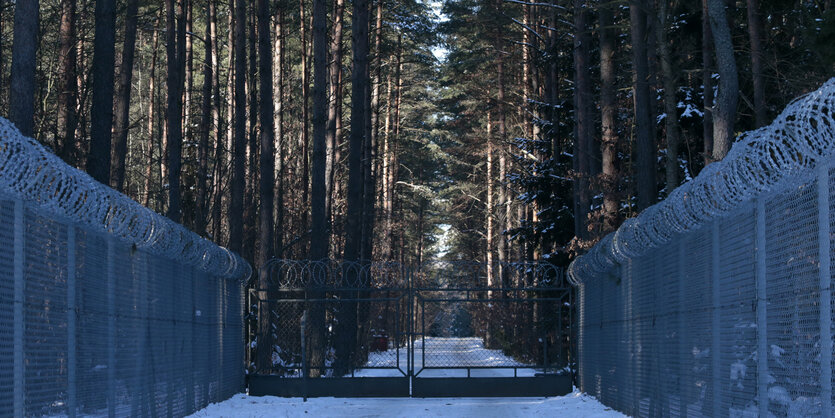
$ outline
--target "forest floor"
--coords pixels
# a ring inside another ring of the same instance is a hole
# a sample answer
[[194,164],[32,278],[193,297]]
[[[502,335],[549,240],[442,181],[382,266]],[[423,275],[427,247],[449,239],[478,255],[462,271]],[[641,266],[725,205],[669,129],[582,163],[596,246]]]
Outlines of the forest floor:
[[[619,417],[623,415],[601,404],[594,398],[574,390],[572,394],[559,397],[537,398],[312,398],[305,402],[300,398],[256,397],[240,394],[226,401],[212,405],[195,413],[192,417],[279,417],[316,416],[337,417],[341,416],[362,417],[468,417],[474,418],[551,416],[570,417]],[[484,349],[481,338],[444,338],[430,337],[416,342],[415,360],[416,370],[420,370],[424,364],[428,367],[439,367],[455,365],[525,367],[517,361],[504,355],[500,350]],[[406,371],[406,349],[391,349],[370,354],[368,365],[374,367],[391,367],[397,363]],[[425,377],[466,377],[466,370],[437,369],[425,369],[418,375]],[[357,377],[403,376],[397,369],[363,369],[355,373]],[[472,370],[473,377],[498,377],[513,376],[513,368]],[[521,368],[517,370],[518,376],[532,376],[536,371],[531,368]]]

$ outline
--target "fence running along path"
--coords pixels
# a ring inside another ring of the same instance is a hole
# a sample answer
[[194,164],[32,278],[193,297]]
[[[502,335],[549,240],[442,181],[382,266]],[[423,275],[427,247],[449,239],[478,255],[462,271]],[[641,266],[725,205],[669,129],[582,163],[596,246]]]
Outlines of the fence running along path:
[[182,416],[243,390],[243,281],[252,270],[240,257],[192,233],[69,166],[32,139],[22,136],[10,122],[0,117],[0,416],[84,415],[115,416]]
[[725,159],[709,165],[694,179],[676,189],[670,196],[622,225],[569,267],[569,279],[579,288],[579,343],[578,378],[581,389],[598,397],[604,404],[634,416],[831,416],[833,411],[832,247],[835,206],[835,79],[831,79],[818,90],[793,101],[771,125],[741,135]]

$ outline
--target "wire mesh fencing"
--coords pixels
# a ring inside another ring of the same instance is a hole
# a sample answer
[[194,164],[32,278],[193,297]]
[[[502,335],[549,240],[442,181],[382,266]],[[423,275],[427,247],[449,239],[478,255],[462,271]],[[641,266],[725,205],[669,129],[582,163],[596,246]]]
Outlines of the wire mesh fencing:
[[833,406],[832,262],[833,228],[835,220],[835,78],[818,90],[792,103],[772,125],[746,134],[723,161],[709,165],[697,178],[676,190],[670,197],[627,223],[570,266],[569,277],[579,290],[578,353],[578,382],[582,390],[598,397],[605,404],[634,416],[832,416]]
[[0,117],[0,416],[182,416],[243,390],[243,292],[241,282],[249,273],[249,266],[241,258],[193,234],[61,162],[33,140],[20,135],[9,122]]

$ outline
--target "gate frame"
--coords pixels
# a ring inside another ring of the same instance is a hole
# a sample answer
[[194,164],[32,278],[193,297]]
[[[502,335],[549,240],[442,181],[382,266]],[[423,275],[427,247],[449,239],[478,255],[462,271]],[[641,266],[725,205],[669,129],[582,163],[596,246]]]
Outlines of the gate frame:
[[[419,319],[416,304],[453,302],[474,303],[489,303],[487,299],[473,299],[471,294],[481,292],[497,292],[503,295],[516,291],[516,297],[496,299],[496,302],[527,302],[535,299],[518,297],[520,292],[534,292],[553,291],[560,292],[558,297],[537,298],[538,301],[559,303],[561,313],[567,298],[568,329],[563,331],[563,315],[559,314],[558,339],[568,338],[568,352],[573,341],[572,334],[573,289],[569,286],[549,287],[473,287],[457,286],[453,288],[414,286],[414,273],[423,271],[428,262],[417,266],[398,265],[406,286],[362,287],[281,287],[277,294],[299,292],[304,294],[303,298],[290,298],[268,297],[265,301],[259,297],[267,291],[252,285],[258,278],[254,276],[248,285],[249,319],[247,323],[248,335],[250,339],[258,334],[257,319],[263,303],[331,302],[336,299],[307,297],[310,291],[320,291],[338,293],[347,291],[372,292],[399,292],[399,296],[388,299],[396,301],[397,311],[395,344],[405,335],[406,347],[397,347],[396,367],[360,367],[351,370],[351,375],[343,377],[309,378],[307,371],[309,367],[302,348],[301,377],[289,377],[256,373],[247,373],[248,393],[253,396],[307,397],[410,397],[421,398],[444,397],[545,397],[566,395],[573,390],[573,373],[548,372],[547,342],[542,365],[520,366],[462,366],[440,367],[426,366],[423,360],[420,368],[415,367],[416,342],[419,337],[426,337],[425,310],[421,309]],[[309,272],[309,263],[337,263],[344,272],[344,262],[325,260],[319,262],[272,259],[260,269],[267,270],[283,263],[293,263]],[[514,369],[514,377],[472,377],[471,369]],[[355,377],[355,371],[364,369],[379,369],[396,370],[404,376]],[[456,370],[467,370],[467,377],[428,377],[419,375],[425,370]],[[564,270],[543,262],[504,263],[505,266],[522,265],[547,265],[555,273],[558,284],[566,281]],[[424,298],[420,292],[465,292],[465,298]],[[534,376],[518,376],[516,372],[520,369],[543,368]],[[400,304],[405,300],[407,304],[406,323],[400,324]],[[388,300],[368,297],[346,299],[351,302]],[[369,275],[374,263],[367,263],[357,269]],[[247,349],[247,365],[253,365],[252,352]],[[401,366],[401,349],[406,358],[406,371]],[[484,267],[487,263],[471,262],[470,266]],[[425,360],[426,346],[421,344],[421,357]],[[569,367],[572,355],[564,359],[565,365]],[[417,328],[418,320],[422,325],[419,333]],[[302,330],[301,342],[306,338]]]

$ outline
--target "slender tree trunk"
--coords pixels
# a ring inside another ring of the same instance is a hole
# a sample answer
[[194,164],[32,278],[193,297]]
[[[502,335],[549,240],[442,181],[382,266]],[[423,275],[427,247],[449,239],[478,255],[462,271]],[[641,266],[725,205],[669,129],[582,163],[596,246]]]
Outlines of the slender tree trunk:
[[[76,165],[76,153],[77,145],[76,132],[78,121],[76,106],[78,101],[77,76],[77,48],[75,47],[76,39],[76,0],[61,0],[62,13],[59,34],[59,55],[60,65],[59,72],[60,76],[59,83],[61,90],[58,96],[57,111],[57,134],[56,143],[61,143],[61,150],[60,154],[64,161],[71,165]],[[0,65],[0,73],[2,70],[2,65]]]
[[[508,261],[508,244],[505,232],[509,229],[510,215],[509,195],[506,182],[508,162],[506,157],[507,141],[505,105],[504,52],[502,43],[504,35],[501,25],[497,25],[494,43],[495,43],[497,84],[496,111],[497,116],[499,167],[498,196],[498,204],[501,210],[497,248],[499,263]],[[502,286],[507,278],[501,269],[499,273]],[[501,12],[501,1],[497,1],[495,5],[497,14]]]
[[[184,140],[186,144],[193,144],[192,115],[192,110],[193,72],[193,18],[192,13],[194,0],[183,0],[185,9],[185,31],[186,35],[185,40],[185,63],[183,67],[184,75],[183,102],[183,122]],[[187,148],[192,150],[192,147]]]
[[668,195],[679,185],[679,169],[678,156],[681,139],[678,118],[676,91],[676,78],[672,66],[672,61],[670,47],[667,37],[668,22],[667,17],[667,0],[659,0],[658,19],[656,32],[660,55],[664,91],[665,119],[665,129],[667,146],[666,165],[666,191]]
[[[260,179],[259,186],[260,190],[259,209],[259,244],[257,266],[263,266],[273,255],[273,202],[274,150],[274,120],[272,80],[272,45],[271,41],[269,0],[258,0],[257,4],[258,38],[260,97],[259,117],[261,125],[260,136]],[[258,346],[261,364],[271,361],[272,351],[272,324],[267,317],[260,320],[261,335],[269,337]],[[259,288],[264,289],[270,289],[269,276],[265,269],[259,269]]]
[[326,137],[326,216],[329,222],[333,222],[333,205],[336,197],[335,190],[335,172],[339,140],[337,136],[337,119],[341,117],[342,98],[341,91],[342,66],[343,50],[342,46],[343,30],[343,18],[345,5],[344,0],[336,0],[334,4],[333,19],[333,35],[330,50],[331,48],[332,59],[330,65],[330,88]]
[[93,79],[91,113],[91,140],[87,163],[87,171],[94,179],[103,184],[109,184],[113,119],[114,78],[115,58],[115,0],[101,0],[95,2],[95,29],[92,71]]
[[246,132],[246,41],[246,0],[235,0],[234,42],[235,54],[234,60],[235,64],[234,87],[234,128],[232,156],[233,160],[229,213],[230,219],[229,223],[230,237],[229,247],[232,251],[240,252],[243,247],[243,206],[245,183]]
[[314,75],[313,98],[313,157],[311,210],[312,214],[312,228],[310,256],[312,260],[326,259],[328,255],[329,243],[328,222],[326,210],[326,130],[328,105],[327,90],[328,81],[327,76],[328,65],[327,48],[327,6],[324,0],[313,0],[313,67]]
[[275,27],[275,43],[274,50],[278,53],[274,55],[273,65],[274,85],[273,90],[278,93],[274,98],[274,124],[275,138],[277,150],[275,163],[277,167],[276,178],[274,193],[275,230],[274,237],[276,257],[283,258],[282,252],[284,228],[284,171],[285,163],[284,146],[285,142],[284,115],[284,69],[283,65],[285,52],[284,31],[284,11],[280,2],[276,11],[274,27]]
[[302,72],[301,76],[302,86],[302,128],[300,134],[301,145],[302,171],[300,177],[301,181],[302,203],[301,220],[302,234],[308,230],[308,223],[309,175],[310,171],[309,166],[310,153],[309,144],[310,119],[309,110],[309,98],[310,78],[309,73],[308,36],[307,34],[308,22],[305,11],[305,0],[299,0],[301,52],[301,68]]
[[636,150],[635,167],[637,183],[638,211],[645,209],[655,202],[656,189],[655,176],[655,147],[653,131],[653,123],[650,112],[649,76],[648,71],[646,39],[647,39],[646,18],[644,11],[644,0],[630,0],[630,13],[633,59],[634,99],[634,116],[637,129],[635,146]]
[[[369,53],[368,36],[369,8],[367,0],[355,0],[352,4],[353,13],[352,26],[352,40],[353,62],[352,75],[351,130],[348,163],[348,182],[344,253],[343,258],[347,261],[357,261],[360,256],[362,240],[363,184],[362,163],[364,138],[366,131],[366,114],[367,90],[369,81],[368,68],[368,57]],[[339,322],[335,369],[335,374],[342,375],[348,372],[351,365],[357,333],[357,315],[355,307],[348,304],[344,309]],[[352,270],[343,276],[346,285],[350,285],[356,281],[356,271]]]
[[[363,156],[363,198],[362,239],[360,260],[369,261],[373,258],[373,251],[376,195],[375,178],[376,144],[374,99],[376,87],[376,82],[373,78],[366,86],[365,107],[366,129]],[[367,62],[369,74],[372,67],[376,76],[377,61],[376,44],[377,40],[375,34],[375,49],[374,62]],[[371,29],[371,24],[369,20],[369,34]],[[379,17],[383,9],[379,9]],[[380,5],[380,0],[376,3]],[[381,23],[381,18],[377,21]]]
[[[486,238],[485,242],[486,246],[485,253],[486,263],[487,287],[490,288],[495,284],[494,269],[493,271],[495,239],[494,236],[494,203],[493,198],[495,191],[493,172],[493,157],[494,152],[491,113],[487,112],[486,140],[486,197],[485,201],[486,223]],[[492,292],[488,296],[492,296]]]
[[176,222],[180,222],[182,215],[181,206],[180,183],[181,156],[183,139],[182,134],[182,101],[183,79],[182,72],[185,62],[185,11],[183,0],[178,1],[178,11],[174,10],[174,0],[166,0],[167,18],[167,67],[168,73],[166,82],[168,95],[166,112],[168,137],[167,142],[168,164],[168,204],[167,217]]
[[116,98],[114,116],[115,116],[114,125],[115,142],[111,160],[111,186],[122,193],[125,189],[125,171],[128,143],[129,115],[133,72],[133,67],[136,39],[138,12],[138,0],[128,0],[127,5],[125,23],[125,36],[123,45],[122,60],[120,68],[118,91]]
[[604,233],[610,232],[616,229],[618,224],[618,182],[619,178],[617,166],[618,137],[616,123],[617,106],[616,101],[616,82],[615,55],[617,46],[612,7],[607,4],[599,7],[600,38],[600,72],[601,76],[600,93],[601,122],[602,134],[602,173]]
[[767,122],[766,117],[765,91],[764,78],[762,72],[762,59],[764,55],[762,40],[762,24],[759,14],[759,0],[747,0],[747,11],[748,25],[751,48],[753,90],[755,121],[755,127],[760,127],[765,126]]
[[251,2],[248,16],[248,27],[249,35],[247,39],[248,44],[249,58],[248,64],[249,70],[247,81],[247,92],[249,101],[248,114],[248,131],[246,180],[244,204],[244,240],[242,252],[245,258],[256,260],[258,228],[257,207],[257,198],[259,185],[257,185],[259,144],[258,127],[259,119],[258,74],[256,20],[256,4]]
[[220,78],[218,37],[217,28],[217,7],[215,2],[209,0],[208,15],[209,36],[212,40],[210,54],[211,58],[210,62],[212,77],[212,91],[210,104],[212,115],[212,120],[210,129],[213,133],[212,137],[214,141],[214,163],[212,171],[212,180],[210,184],[213,190],[210,197],[207,185],[207,196],[205,200],[207,214],[209,210],[208,206],[211,199],[211,217],[212,221],[211,238],[216,242],[220,242],[221,230],[221,198],[223,194],[223,182],[225,173],[223,160],[223,143],[221,135],[222,128],[221,124],[220,109],[221,98],[220,93]]
[[703,109],[703,130],[704,156],[705,164],[712,162],[713,144],[713,106],[714,102],[713,69],[713,52],[712,48],[713,42],[708,13],[707,8],[707,0],[702,0],[702,52],[703,66],[702,71],[703,93],[704,100]]
[[591,173],[591,150],[593,122],[591,118],[590,106],[593,99],[588,72],[590,61],[587,8],[584,0],[574,0],[574,20],[575,34],[574,38],[575,104],[575,129],[574,166],[576,171],[575,188],[575,215],[574,219],[575,227],[575,236],[583,240],[589,237],[587,225],[591,202],[590,181]]
[[719,91],[713,111],[713,142],[712,159],[721,160],[727,153],[730,147],[733,136],[738,98],[738,75],[734,56],[732,39],[725,10],[726,5],[723,0],[707,0],[710,25],[714,41],[719,76]]
[[209,149],[210,133],[214,128],[212,110],[213,106],[212,99],[214,77],[213,52],[214,33],[212,31],[213,6],[211,0],[206,10],[206,17],[204,46],[203,81],[201,103],[201,118],[198,145],[198,166],[196,184],[195,221],[194,226],[197,233],[205,236],[208,220],[208,191]]
[[148,85],[149,94],[149,98],[147,114],[148,120],[147,126],[148,142],[147,154],[148,158],[145,181],[145,193],[143,203],[144,206],[149,207],[151,193],[151,181],[155,165],[153,162],[155,135],[155,128],[156,110],[155,106],[156,98],[156,72],[157,56],[159,37],[159,26],[162,14],[162,10],[160,10],[160,14],[158,15],[153,29],[152,42],[152,54],[150,66],[149,87]]
[[9,84],[9,119],[24,136],[32,137],[34,133],[34,115],[36,56],[38,47],[39,17],[39,0],[24,0],[17,2],[15,6],[11,70]]

